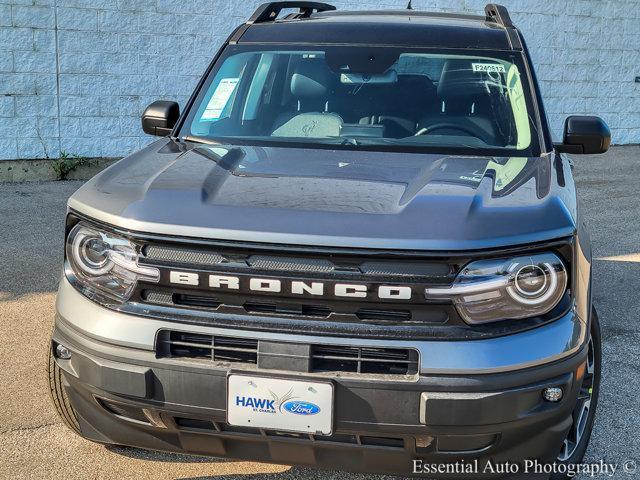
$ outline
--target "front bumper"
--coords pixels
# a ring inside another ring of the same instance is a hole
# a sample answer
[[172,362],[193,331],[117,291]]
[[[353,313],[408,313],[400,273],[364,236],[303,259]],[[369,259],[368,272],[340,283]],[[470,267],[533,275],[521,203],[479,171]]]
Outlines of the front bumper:
[[[384,379],[375,376],[331,377],[335,387],[333,436],[329,437],[285,434],[281,432],[230,427],[226,422],[226,379],[229,369],[156,357],[153,341],[156,334],[167,322],[115,313],[90,302],[63,280],[58,300],[54,344],[61,343],[73,353],[69,360],[55,359],[64,373],[71,402],[78,415],[82,435],[94,441],[160,450],[368,472],[411,473],[414,458],[426,463],[467,462],[517,462],[529,459],[553,462],[571,423],[571,415],[581,380],[575,375],[586,358],[586,324],[572,313],[552,324],[509,337],[469,342],[419,342],[410,344],[420,350],[420,374],[410,380]],[[541,393],[544,388],[560,386],[566,392],[559,403],[544,402]],[[313,343],[339,340],[285,335],[286,341]],[[550,329],[555,337],[567,335],[553,353],[546,340]],[[524,336],[530,347],[517,358],[512,344],[524,340],[515,336]],[[350,342],[390,346],[409,343],[345,339]],[[278,371],[273,374],[312,378],[317,375]],[[217,333],[218,329],[199,326],[192,329]],[[233,336],[248,335],[260,333],[233,331]],[[510,366],[505,362],[509,355],[514,361]],[[445,359],[430,351],[432,347]]]

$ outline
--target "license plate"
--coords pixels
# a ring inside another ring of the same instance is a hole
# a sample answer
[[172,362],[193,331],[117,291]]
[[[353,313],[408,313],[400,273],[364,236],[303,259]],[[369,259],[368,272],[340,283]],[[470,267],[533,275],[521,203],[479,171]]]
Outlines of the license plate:
[[231,425],[290,432],[328,435],[332,433],[333,403],[333,384],[329,382],[314,382],[303,380],[295,380],[238,374],[232,374],[228,376],[227,393],[227,422]]

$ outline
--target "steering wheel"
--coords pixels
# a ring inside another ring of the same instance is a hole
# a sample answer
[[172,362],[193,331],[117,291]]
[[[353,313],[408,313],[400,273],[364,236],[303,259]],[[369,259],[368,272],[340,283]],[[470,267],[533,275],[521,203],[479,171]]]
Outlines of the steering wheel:
[[447,129],[456,130],[477,138],[482,139],[477,134],[470,129],[466,127],[451,123],[440,123],[427,127],[423,128],[416,132],[414,136],[420,136],[426,134],[431,133],[437,130]]

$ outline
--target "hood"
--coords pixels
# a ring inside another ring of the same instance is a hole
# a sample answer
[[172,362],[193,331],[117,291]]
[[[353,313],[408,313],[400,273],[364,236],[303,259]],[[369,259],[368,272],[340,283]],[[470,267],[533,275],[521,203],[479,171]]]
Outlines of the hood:
[[299,245],[446,251],[490,248],[538,242],[571,235],[575,230],[575,194],[568,166],[553,155],[535,158],[499,158],[406,153],[248,146],[181,144],[163,138],[107,169],[82,186],[69,200],[70,208],[101,221],[133,231],[212,239]]

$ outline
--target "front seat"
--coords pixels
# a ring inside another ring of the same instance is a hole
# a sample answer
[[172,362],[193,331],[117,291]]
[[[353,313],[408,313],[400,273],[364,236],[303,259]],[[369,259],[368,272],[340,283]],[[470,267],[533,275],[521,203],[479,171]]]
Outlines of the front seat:
[[323,58],[301,59],[296,66],[291,78],[290,89],[292,95],[296,101],[296,110],[277,116],[271,136],[280,137],[310,137],[314,138],[331,137],[339,137],[343,120],[338,114],[328,112],[328,100],[327,95],[334,76],[327,66]]
[[455,135],[462,136],[472,134],[489,145],[497,145],[496,126],[490,110],[490,92],[486,82],[485,73],[473,71],[470,60],[448,60],[444,64],[437,90],[438,96],[442,103],[442,111],[422,118],[418,124],[418,131],[428,134],[441,135]]

